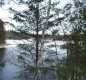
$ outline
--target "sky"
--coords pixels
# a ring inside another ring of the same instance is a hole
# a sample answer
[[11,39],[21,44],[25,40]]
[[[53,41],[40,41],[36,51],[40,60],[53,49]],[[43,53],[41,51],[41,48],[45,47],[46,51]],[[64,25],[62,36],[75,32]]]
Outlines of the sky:
[[[20,11],[25,9],[25,5],[18,5],[11,1],[10,4],[8,4],[2,7],[0,7],[0,19],[4,21],[9,21],[9,17],[13,17],[13,14],[12,14],[8,11],[9,7],[13,7],[12,8]],[[71,0],[59,0],[61,1],[59,5],[57,6],[61,8],[66,4],[71,2]],[[12,29],[8,26],[9,27],[5,26],[6,31],[7,30],[9,30]],[[55,0],[50,0],[53,1],[57,1]]]
[[25,9],[25,5],[18,5],[11,1],[10,4],[5,5],[2,7],[0,7],[0,19],[6,19],[13,16],[13,14],[10,14],[10,12],[8,10],[11,6],[12,8],[20,11]]

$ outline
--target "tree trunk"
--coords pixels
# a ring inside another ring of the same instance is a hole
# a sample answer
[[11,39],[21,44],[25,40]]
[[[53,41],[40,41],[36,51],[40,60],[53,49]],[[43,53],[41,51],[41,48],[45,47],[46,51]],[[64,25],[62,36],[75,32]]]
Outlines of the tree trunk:
[[42,33],[41,45],[40,52],[41,56],[43,52],[44,41],[45,37],[45,33],[47,26],[48,28],[49,17],[51,6],[51,0],[49,0],[47,9],[47,13],[46,20]]
[[38,30],[38,26],[39,22],[38,24],[39,18],[39,3],[37,3],[36,6],[36,27],[37,25],[36,34],[36,68],[38,65],[38,56],[39,52],[38,47],[39,41]]

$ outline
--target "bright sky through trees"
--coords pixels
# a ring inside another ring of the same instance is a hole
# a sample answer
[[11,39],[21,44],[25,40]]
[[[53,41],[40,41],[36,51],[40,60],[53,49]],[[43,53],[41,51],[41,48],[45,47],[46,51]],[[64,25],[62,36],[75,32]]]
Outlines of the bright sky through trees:
[[[9,19],[9,17],[13,17],[13,14],[12,14],[8,11],[9,7],[13,7],[12,8],[20,11],[25,9],[25,5],[18,5],[13,2],[10,2],[10,4],[5,5],[2,7],[0,7],[0,19],[2,19],[4,21],[8,21]],[[73,2],[70,0],[60,0],[60,5],[59,3],[58,7],[62,8],[65,4]],[[6,26],[6,30],[9,30],[11,28],[7,27]],[[53,2],[57,0],[52,0]]]
[[[8,10],[7,10],[10,7],[17,9],[17,10],[21,10],[24,9],[25,6],[24,5],[22,6],[21,5],[20,6],[12,2],[9,4],[4,6],[3,8],[0,8],[0,19],[8,18],[7,17],[12,16],[11,14],[8,12]],[[66,3],[69,3],[71,0],[61,0],[59,7],[61,7],[64,6]],[[54,1],[54,0],[53,0]],[[23,8],[22,8],[23,7]]]

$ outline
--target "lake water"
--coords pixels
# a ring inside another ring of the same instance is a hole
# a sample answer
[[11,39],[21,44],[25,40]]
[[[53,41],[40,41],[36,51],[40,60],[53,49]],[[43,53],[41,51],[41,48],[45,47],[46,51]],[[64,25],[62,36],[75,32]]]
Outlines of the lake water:
[[[25,45],[23,44],[27,45],[25,44],[31,44],[32,46],[31,42],[32,43],[34,42],[30,39],[28,40],[6,40],[6,44],[5,45],[1,45],[0,48],[0,53],[4,54],[2,55],[1,56],[1,61],[4,62],[5,62],[5,66],[4,67],[0,67],[0,80],[19,80],[19,78],[14,78],[18,76],[18,72],[22,69],[15,64],[17,63],[18,65],[17,60],[18,57],[16,56],[18,55],[22,52],[24,52],[24,50],[21,50],[23,49],[19,47],[20,44]],[[67,55],[65,55],[66,51],[66,50],[61,49],[60,46],[61,45],[62,45],[66,42],[60,41],[58,41],[56,42],[57,46],[58,53],[60,58]],[[54,44],[54,42],[52,41],[48,41],[47,43],[47,40],[45,46],[49,46],[50,46],[49,49],[53,50],[55,50],[55,47],[50,47],[52,46],[51,45],[53,46]],[[50,56],[48,54],[44,53],[43,56],[44,59],[48,57],[50,57],[52,58],[51,54]],[[47,47],[46,48],[48,49]],[[33,49],[32,50],[33,52]]]
[[[15,74],[19,71],[18,67],[15,66],[8,61],[12,59],[10,58],[14,58],[11,56],[9,55],[14,53],[12,52],[15,52],[15,50],[13,50],[18,48],[14,47],[8,47],[4,49],[3,48],[3,52],[2,61],[5,62],[5,66],[0,68],[0,80],[20,80],[12,77],[16,77],[17,75]],[[0,52],[1,52],[1,51],[0,50]]]

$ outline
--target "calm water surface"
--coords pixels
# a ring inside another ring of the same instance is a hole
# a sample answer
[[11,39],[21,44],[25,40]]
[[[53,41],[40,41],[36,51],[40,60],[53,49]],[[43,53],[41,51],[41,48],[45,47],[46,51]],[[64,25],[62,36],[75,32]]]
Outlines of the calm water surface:
[[[0,80],[20,80],[16,78],[13,78],[17,76],[17,72],[19,71],[19,68],[16,66],[13,65],[8,61],[12,59],[10,58],[14,58],[13,57],[9,55],[14,53],[12,52],[16,52],[14,51],[18,49],[16,47],[12,48],[13,47],[9,47],[7,48],[6,48],[1,51],[0,52],[1,53],[3,53],[2,57],[2,61],[5,62],[5,66],[4,67],[0,67]],[[15,55],[16,55],[16,54],[15,53]]]
[[[16,58],[18,57],[16,57],[20,52],[21,51],[19,47],[15,44],[14,43],[12,39],[12,41],[11,40],[9,41],[8,39],[8,44],[10,44],[11,41],[13,43],[10,45],[8,45],[8,46],[3,49],[0,50],[0,53],[4,54],[0,57],[1,62],[2,61],[5,62],[5,66],[4,67],[0,67],[0,80],[19,80],[19,78],[14,78],[17,77],[17,74],[20,70],[20,68],[15,65],[12,64],[12,62],[16,63]],[[58,47],[58,52],[62,51],[61,52],[63,53],[66,52]],[[21,40],[20,43],[22,43]],[[47,55],[44,56],[47,57]],[[45,44],[48,45],[50,44]],[[15,41],[17,42],[19,41]],[[27,43],[27,42],[26,41],[26,43]],[[18,44],[19,43],[17,43],[17,44]],[[60,43],[60,45],[61,45],[61,44]],[[52,49],[53,49],[53,48],[52,47]]]

